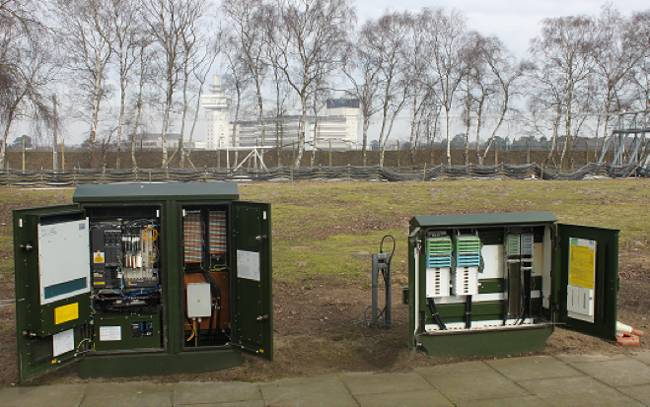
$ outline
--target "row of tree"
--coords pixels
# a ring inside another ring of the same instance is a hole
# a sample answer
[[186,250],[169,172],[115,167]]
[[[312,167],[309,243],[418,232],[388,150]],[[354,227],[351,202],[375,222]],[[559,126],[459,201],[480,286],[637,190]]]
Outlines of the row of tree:
[[[408,117],[408,144],[414,158],[416,149],[435,142],[438,136],[446,143],[447,159],[451,165],[452,120],[460,115],[466,163],[470,161],[470,143],[484,146],[475,152],[478,163],[485,159],[506,122],[516,120],[528,135],[547,136],[551,141],[548,160],[563,166],[577,137],[588,130],[602,141],[610,132],[614,117],[627,110],[650,112],[650,10],[624,16],[611,6],[604,6],[598,16],[574,16],[545,19],[525,58],[516,58],[497,37],[487,37],[468,28],[465,17],[458,11],[426,8],[416,12],[390,12],[359,25],[350,0],[224,0],[219,4],[198,0],[0,0],[0,165],[4,165],[7,140],[19,122],[30,122],[51,136],[55,164],[62,119],[83,120],[88,126],[87,145],[95,163],[108,145],[115,145],[118,151],[130,140],[131,166],[136,167],[136,135],[146,122],[159,121],[162,147],[161,165],[166,168],[176,157],[182,167],[192,160],[185,144],[192,143],[207,79],[215,70],[225,75],[227,88],[232,95],[233,124],[244,114],[253,115],[261,122],[261,142],[274,137],[277,147],[284,147],[282,117],[296,106],[300,116],[294,166],[303,160],[308,123],[316,120],[328,96],[341,93],[359,99],[362,123],[361,146],[365,162],[372,121],[376,124],[381,163],[397,117]],[[168,136],[172,130],[180,134],[180,141],[170,150]],[[275,134],[266,134],[266,120],[275,122]]]

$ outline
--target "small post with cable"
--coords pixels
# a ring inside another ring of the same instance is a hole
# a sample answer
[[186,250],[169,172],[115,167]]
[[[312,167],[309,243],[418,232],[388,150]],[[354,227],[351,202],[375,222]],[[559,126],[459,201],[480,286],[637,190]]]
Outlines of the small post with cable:
[[[395,251],[396,246],[396,242],[394,237],[390,235],[385,235],[380,241],[379,253],[372,254],[372,263],[371,278],[372,282],[371,303],[371,319],[368,326],[378,327],[382,325],[379,320],[383,318],[383,328],[391,328],[391,305],[392,301],[391,284],[391,261]],[[378,301],[379,281],[380,273],[384,281],[385,300],[383,309],[379,309]],[[392,239],[392,249],[389,253],[384,251],[383,245],[386,239]]]

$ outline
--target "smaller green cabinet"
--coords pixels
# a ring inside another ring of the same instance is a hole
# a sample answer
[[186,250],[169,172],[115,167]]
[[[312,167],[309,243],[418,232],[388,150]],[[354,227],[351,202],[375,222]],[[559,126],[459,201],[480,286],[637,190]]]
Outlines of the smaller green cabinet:
[[[486,214],[417,216],[410,221],[409,248],[409,345],[423,349],[430,354],[467,356],[516,354],[542,349],[555,325],[610,340],[615,338],[618,283],[618,230],[559,224],[553,214],[544,212]],[[475,242],[471,249],[463,242]]]
[[217,182],[190,182],[186,183],[140,183],[79,186],[75,192],[73,205],[14,210],[14,246],[18,369],[20,382],[25,382],[64,366],[75,364],[82,376],[121,376],[211,371],[240,364],[242,351],[271,361],[273,354],[272,327],[271,208],[268,204],[239,201],[237,184]]

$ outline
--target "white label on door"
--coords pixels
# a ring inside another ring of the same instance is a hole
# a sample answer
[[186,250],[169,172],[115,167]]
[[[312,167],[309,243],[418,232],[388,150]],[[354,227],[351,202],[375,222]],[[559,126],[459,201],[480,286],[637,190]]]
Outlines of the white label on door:
[[121,326],[99,326],[99,341],[121,341]]
[[74,350],[74,329],[70,329],[53,335],[53,356],[55,357],[68,352]]
[[237,276],[241,278],[253,280],[258,282],[261,280],[260,275],[260,256],[259,252],[255,252],[242,250],[237,250]]

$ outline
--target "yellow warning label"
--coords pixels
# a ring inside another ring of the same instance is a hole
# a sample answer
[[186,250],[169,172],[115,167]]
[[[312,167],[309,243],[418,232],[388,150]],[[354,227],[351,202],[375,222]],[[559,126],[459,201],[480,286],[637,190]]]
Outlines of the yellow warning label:
[[592,240],[581,239],[575,238],[571,238],[569,252],[569,285],[576,287],[591,289],[595,289],[596,248],[596,242]]
[[95,251],[93,255],[93,260],[94,264],[101,264],[105,263],[105,256],[104,252],[99,251]]
[[55,325],[61,324],[70,321],[75,320],[79,318],[79,306],[77,302],[57,307],[54,310],[54,321]]

